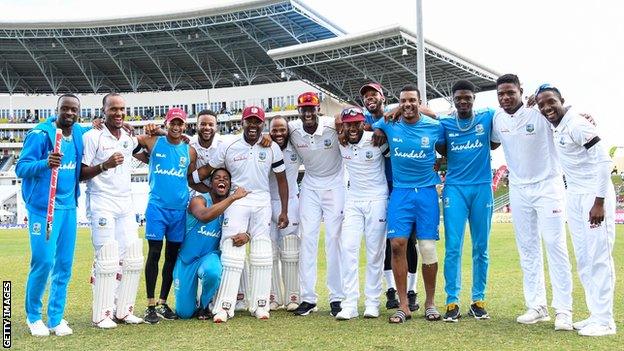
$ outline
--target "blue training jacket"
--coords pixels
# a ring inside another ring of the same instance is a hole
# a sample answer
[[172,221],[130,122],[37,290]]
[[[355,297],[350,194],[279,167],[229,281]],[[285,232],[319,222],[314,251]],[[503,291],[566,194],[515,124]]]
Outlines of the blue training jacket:
[[[47,158],[49,153],[53,151],[56,128],[55,122],[57,117],[52,117],[44,122],[37,124],[26,136],[20,156],[15,169],[17,177],[22,178],[21,192],[28,211],[42,216],[46,216],[50,183],[51,171],[47,164]],[[80,193],[79,186],[80,168],[83,152],[83,133],[86,133],[90,128],[81,127],[78,123],[74,123],[72,129],[72,133],[76,150],[76,162],[77,168],[75,173],[76,177],[75,190],[76,204]]]

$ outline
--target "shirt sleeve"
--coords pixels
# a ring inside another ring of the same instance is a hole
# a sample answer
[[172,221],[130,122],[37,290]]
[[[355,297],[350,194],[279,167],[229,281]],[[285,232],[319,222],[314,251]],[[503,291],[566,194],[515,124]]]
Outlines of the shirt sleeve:
[[386,126],[385,120],[382,118],[372,124],[373,129],[379,129],[385,132]]
[[594,145],[600,141],[597,131],[596,127],[584,118],[581,116],[575,116],[574,122],[570,131],[570,135],[575,144],[584,146],[586,149],[590,149]]
[[272,169],[274,173],[278,173],[286,171],[285,170],[285,166],[283,158],[283,153],[277,144],[278,143],[272,142],[271,146],[272,156],[273,154],[272,161]]
[[96,156],[97,148],[96,141],[95,143],[94,133],[88,132],[83,135],[83,145],[84,145],[82,161],[81,162],[87,166],[93,166],[93,162]]
[[495,116],[493,116],[492,119],[492,128],[491,130],[490,141],[496,143],[501,143],[500,138],[500,136],[497,129],[497,125]]
[[441,120],[438,127],[438,136],[436,144],[441,145],[446,144],[446,136],[444,122],[443,124]]
[[225,161],[226,151],[230,143],[223,142],[218,144],[217,150],[212,156],[208,162],[209,165],[213,168],[220,168],[225,167]]

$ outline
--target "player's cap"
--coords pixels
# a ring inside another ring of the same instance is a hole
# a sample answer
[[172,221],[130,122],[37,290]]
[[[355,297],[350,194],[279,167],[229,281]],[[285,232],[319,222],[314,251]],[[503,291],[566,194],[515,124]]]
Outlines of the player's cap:
[[256,117],[263,121],[265,120],[265,114],[262,108],[255,106],[248,106],[243,110],[242,115],[242,119],[245,119],[251,117]]
[[368,83],[361,87],[359,91],[361,96],[362,96],[369,90],[373,90],[379,92],[379,94],[383,97],[384,95],[383,90],[380,84],[376,83]]
[[320,102],[319,98],[317,94],[313,92],[306,92],[298,96],[298,103],[297,107],[310,106],[319,106]]
[[343,123],[356,122],[361,122],[365,121],[365,117],[362,110],[360,108],[356,107],[348,107],[344,109],[343,109],[341,113],[341,119]]
[[165,122],[170,122],[175,119],[179,119],[185,122],[187,118],[186,112],[183,110],[179,108],[173,108],[169,109],[166,115]]
[[536,90],[534,95],[537,99],[537,95],[544,91],[553,91],[557,93],[559,95],[561,95],[559,89],[552,85],[548,83],[547,83],[540,85]]

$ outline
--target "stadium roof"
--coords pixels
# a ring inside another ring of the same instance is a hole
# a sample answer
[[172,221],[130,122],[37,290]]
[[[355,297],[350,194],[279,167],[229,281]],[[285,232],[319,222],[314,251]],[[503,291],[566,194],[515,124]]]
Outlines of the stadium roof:
[[280,72],[265,52],[270,49],[325,39],[344,34],[342,30],[296,0],[238,0],[226,6],[214,6],[187,12],[130,18],[66,22],[42,22],[0,23],[0,93],[46,93],[77,92],[90,93],[116,91],[127,92],[213,88],[284,81]]
[[[267,53],[277,63],[278,67],[330,93],[343,100],[355,102],[359,100],[359,88],[366,83],[373,81],[380,83],[385,89],[386,97],[397,101],[398,91],[406,84],[415,84],[417,78],[416,59],[417,42],[416,35],[402,27],[395,25],[357,34],[353,34],[282,48],[272,49]],[[498,73],[428,40],[425,40],[425,61],[428,98],[450,97],[452,84],[459,79],[466,79],[472,81],[480,91],[494,89]]]

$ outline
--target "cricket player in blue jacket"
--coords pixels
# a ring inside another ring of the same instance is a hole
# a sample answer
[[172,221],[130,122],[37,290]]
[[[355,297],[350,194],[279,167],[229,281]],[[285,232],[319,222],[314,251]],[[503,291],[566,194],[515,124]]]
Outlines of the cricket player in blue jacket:
[[492,180],[490,156],[490,135],[495,109],[473,110],[475,85],[469,81],[461,80],[452,85],[453,102],[457,111],[453,115],[440,117],[440,122],[444,129],[446,144],[438,147],[438,151],[449,159],[443,195],[443,202],[445,237],[445,262],[444,266],[445,286],[447,297],[444,321],[457,322],[460,317],[459,298],[461,286],[461,257],[466,221],[469,223],[472,246],[473,276],[472,301],[468,314],[477,319],[490,319],[484,305],[489,260],[488,246],[491,223],[493,197],[491,185]]
[[402,118],[398,122],[376,121],[373,127],[377,136],[385,136],[389,145],[393,177],[393,190],[389,201],[387,213],[387,238],[391,240],[392,254],[392,268],[399,295],[400,305],[396,313],[390,317],[389,323],[402,323],[411,318],[411,312],[408,307],[407,288],[407,268],[406,253],[408,238],[415,229],[421,255],[422,269],[426,295],[425,306],[425,318],[430,321],[439,320],[441,317],[435,306],[435,284],[438,266],[435,242],[439,239],[438,227],[439,221],[438,195],[436,189],[440,179],[434,168],[436,158],[435,145],[444,141],[443,130],[438,120],[419,114],[420,93],[415,86],[407,85],[400,91],[400,106]]
[[[176,311],[179,317],[185,319],[191,318],[196,313],[199,320],[206,320],[212,318],[209,305],[220,284],[222,268],[220,260],[220,251],[221,227],[223,220],[223,212],[235,201],[246,196],[248,192],[240,186],[230,196],[231,175],[225,168],[217,168],[210,176],[210,189],[208,193],[204,193],[194,197],[190,202],[186,215],[186,232],[174,270],[174,288],[176,299]],[[249,235],[244,232],[234,236],[234,245],[241,246],[249,242]],[[198,277],[202,285],[201,298],[197,302],[198,284]]]
[[[16,166],[16,175],[22,179],[22,195],[28,212],[31,255],[30,269],[27,280],[25,305],[28,325],[32,336],[48,336],[51,332],[59,336],[69,335],[74,333],[63,318],[66,303],[67,289],[71,274],[76,238],[76,210],[79,191],[80,166],[83,151],[82,134],[87,131],[76,123],[80,110],[80,101],[74,94],[64,94],[57,101],[57,118],[40,123],[29,132],[24,142],[24,146]],[[47,233],[46,218],[52,168],[59,168],[53,225],[51,233]],[[42,320],[43,295],[48,283],[48,278],[51,278],[47,316],[47,327]],[[60,153],[53,153],[56,129],[62,129],[63,135]]]
[[[145,322],[152,324],[156,324],[163,318],[168,320],[177,319],[177,315],[166,303],[173,280],[173,271],[180,247],[184,237],[185,229],[186,210],[189,199],[187,177],[194,168],[196,157],[196,150],[182,141],[182,136],[186,126],[186,114],[183,109],[173,108],[168,111],[165,120],[166,136],[142,135],[138,137],[138,143],[149,151],[149,180],[150,190],[147,208],[145,213],[146,219],[146,230],[145,235],[149,247],[145,270],[146,288],[148,303],[144,318]],[[162,271],[162,279],[159,299],[157,302],[154,295],[158,271],[158,266],[163,244],[163,238],[166,238],[165,251],[165,259]]]

